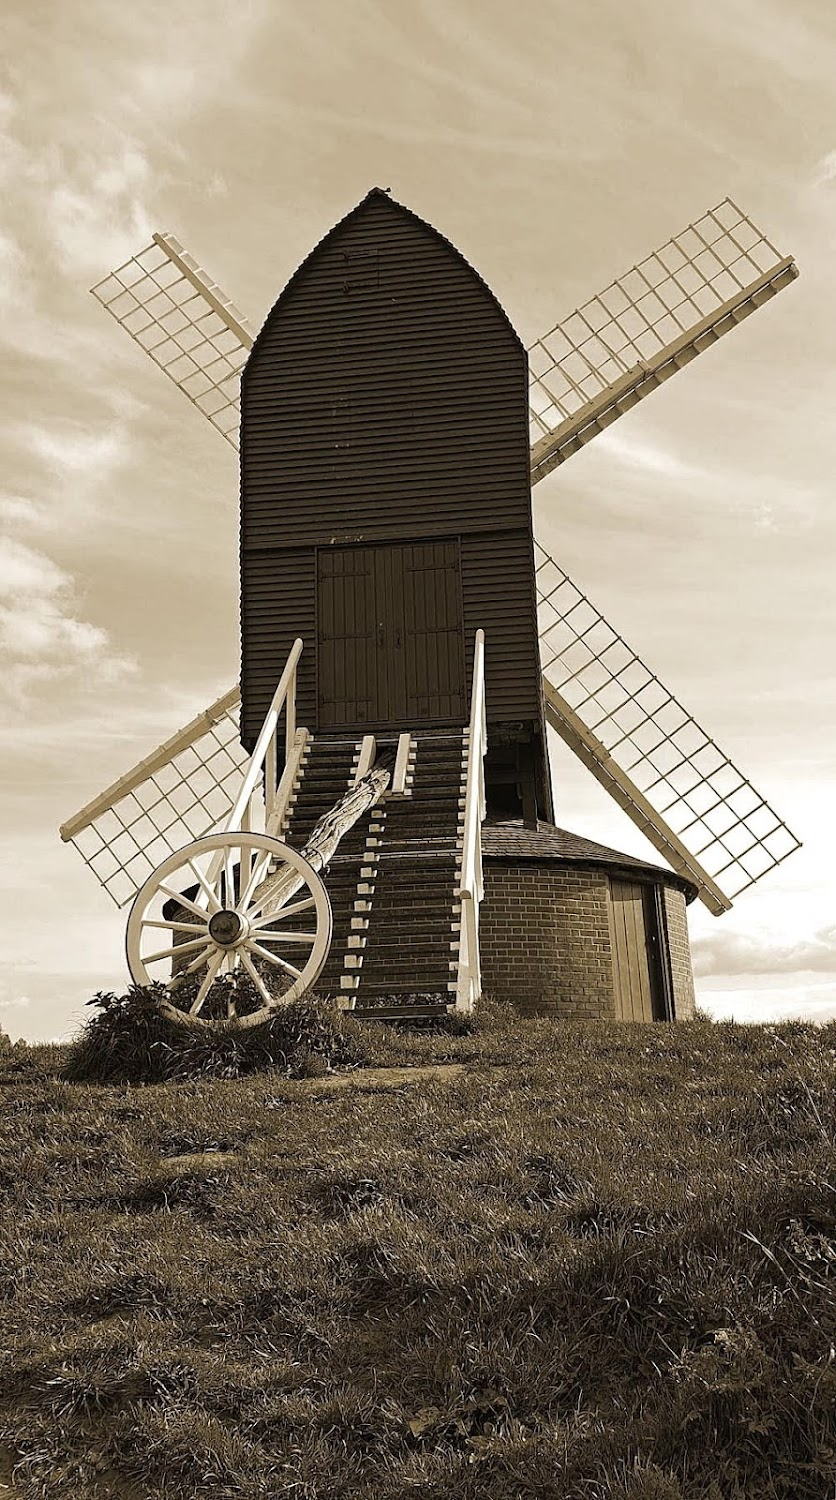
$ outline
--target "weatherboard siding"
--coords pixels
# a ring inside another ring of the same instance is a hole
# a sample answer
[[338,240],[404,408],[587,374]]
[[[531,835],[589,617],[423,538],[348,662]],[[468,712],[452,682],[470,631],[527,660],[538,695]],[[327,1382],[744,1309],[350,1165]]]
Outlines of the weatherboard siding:
[[292,645],[297,637],[303,638],[304,646],[297,669],[296,723],[313,729],[317,718],[316,699],[316,553],[314,548],[264,551],[246,561],[246,583],[241,596],[242,684],[241,739],[245,749],[252,752]]
[[541,692],[532,545],[529,531],[521,530],[485,534],[471,534],[462,538],[462,579],[466,640],[466,670],[470,681],[475,631],[481,627],[485,632],[486,711],[488,723],[518,719],[529,720],[539,716]]
[[[469,683],[475,629],[486,629],[489,721],[542,721],[533,569],[525,351],[499,305],[476,273],[441,235],[382,193],[373,193],[327,235],[295,274],[265,322],[242,375],[241,472],[242,688],[245,743],[252,741],[274,688],[279,647],[299,634],[306,639],[306,656],[315,658],[316,606],[298,583],[292,593],[279,551],[314,554],[312,549],[453,539],[460,543],[466,666]],[[314,706],[308,727],[318,728]]]

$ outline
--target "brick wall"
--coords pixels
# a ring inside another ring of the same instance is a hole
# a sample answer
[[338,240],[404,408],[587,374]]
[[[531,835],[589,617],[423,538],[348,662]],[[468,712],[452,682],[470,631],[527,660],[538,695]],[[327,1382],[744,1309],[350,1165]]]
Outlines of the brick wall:
[[610,936],[608,920],[608,881],[607,874],[544,863],[494,863],[484,860],[484,900],[480,909],[480,946],[484,993],[512,1001],[525,1014],[548,1014],[568,1019],[614,1019]]
[[[546,1014],[568,1019],[615,1019],[609,916],[609,873],[550,863],[502,863],[484,859],[484,898],[480,911],[480,947],[484,993],[512,1002],[523,1014]],[[678,889],[663,886],[674,994],[675,1020],[688,1020],[694,1017],[695,998],[684,896]]]
[[675,1020],[693,1020],[695,1009],[695,994],[687,922],[686,906],[684,895],[673,887],[665,886],[664,895],[674,995]]

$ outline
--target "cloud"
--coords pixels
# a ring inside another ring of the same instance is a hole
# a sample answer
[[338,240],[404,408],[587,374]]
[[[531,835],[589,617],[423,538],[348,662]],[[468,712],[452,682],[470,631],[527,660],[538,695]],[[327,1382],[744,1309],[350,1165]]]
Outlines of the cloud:
[[33,501],[26,497],[14,494],[0,494],[0,517],[8,526],[39,527],[43,524],[44,518],[42,509]]
[[92,483],[100,484],[109,479],[113,471],[128,461],[129,443],[125,432],[119,428],[111,428],[101,433],[92,433],[79,424],[65,423],[62,429],[47,429],[32,425],[24,429],[23,435],[34,450],[53,472],[59,475],[84,475],[88,485]]
[[776,942],[767,935],[716,934],[694,941],[692,948],[694,972],[699,977],[746,975],[763,975],[814,972],[836,975],[836,924],[821,928],[809,936],[786,942]]
[[87,673],[93,664],[98,682],[116,679],[134,670],[132,662],[111,652],[106,631],[77,616],[71,577],[43,553],[19,541],[7,537],[0,550],[0,645],[6,662],[2,690],[19,705],[37,685]]
[[599,449],[607,452],[610,456],[629,467],[658,474],[668,479],[691,485],[702,484],[714,477],[711,470],[682,460],[660,444],[638,440],[609,427],[596,438]]
[[730,1019],[739,1024],[753,1024],[758,1025],[777,1024],[790,1019],[798,1019],[822,1026],[836,1019],[836,985],[826,981],[806,984],[796,979],[791,985],[765,988],[735,988],[698,990],[697,1003],[707,1011],[715,1021]]
[[16,240],[7,231],[0,231],[0,306],[7,306],[20,294],[23,277],[24,258],[22,250]]
[[[648,476],[657,477],[670,486],[698,499],[702,513],[712,507],[726,515],[734,511],[745,516],[758,530],[775,531],[812,527],[820,511],[821,494],[811,486],[750,467],[729,469],[696,463],[681,457],[669,447],[651,437],[643,439],[624,432],[620,428],[609,427],[595,439],[598,455],[605,456],[642,481],[649,482]],[[646,508],[646,495],[641,491],[642,508]]]
[[[0,516],[18,532],[35,531],[71,536],[75,542],[90,524],[101,525],[102,498],[108,500],[108,519],[110,526],[125,519],[113,498],[117,490],[113,478],[130,464],[135,442],[122,422],[111,419],[92,427],[90,422],[57,417],[48,424],[30,421],[8,422],[5,431],[8,457],[7,470],[11,482],[25,482],[35,492],[26,496],[12,491],[0,495]],[[109,404],[119,406],[118,392]]]
[[815,188],[822,187],[836,179],[836,150],[832,150],[817,162],[813,170],[811,185]]
[[152,226],[145,207],[145,199],[150,183],[150,168],[146,157],[138,147],[127,139],[101,150],[87,152],[70,173],[60,161],[50,167],[51,183],[44,210],[47,231],[54,255],[65,273],[82,277],[97,276],[103,266],[117,266],[151,241]]

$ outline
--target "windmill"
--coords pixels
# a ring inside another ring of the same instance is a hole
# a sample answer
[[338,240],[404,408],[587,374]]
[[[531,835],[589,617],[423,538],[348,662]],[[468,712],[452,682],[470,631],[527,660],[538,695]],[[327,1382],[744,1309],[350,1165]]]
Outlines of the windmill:
[[[191,969],[208,963],[197,1014],[215,975],[233,967],[237,952],[257,983],[256,949],[293,981],[283,998],[308,988],[325,961],[331,933],[321,891],[297,860],[302,843],[322,870],[347,832],[368,810],[383,819],[383,798],[410,798],[417,745],[411,721],[453,722],[461,713],[465,649],[470,669],[470,718],[464,732],[458,802],[455,937],[448,985],[465,1009],[479,993],[478,907],[482,892],[480,825],[485,815],[486,718],[483,633],[471,629],[460,651],[452,623],[442,648],[436,621],[433,661],[458,680],[442,704],[437,683],[397,710],[345,702],[346,665],[318,620],[318,728],[336,747],[340,728],[369,716],[371,729],[357,740],[348,778],[353,823],[328,805],[294,828],[292,813],[311,753],[310,735],[296,728],[295,694],[302,647],[292,627],[284,672],[253,664],[261,648],[244,641],[245,710],[236,687],[62,826],[61,837],[74,843],[117,905],[152,891],[169,899],[168,915],[146,919],[183,945],[182,957],[163,950],[174,969],[195,949]],[[673,872],[716,915],[800,845],[775,812],[534,537],[533,560],[544,718],[662,855]],[[792,257],[784,257],[727,198],[554,326],[528,349],[529,484],[534,485],[791,282],[798,274]],[[241,427],[241,373],[247,363],[251,416],[242,470],[245,491],[268,485],[262,439],[278,378],[277,353],[260,397],[257,372],[275,309],[257,342],[243,315],[171,234],[155,234],[151,243],[92,289],[95,297],[235,449]],[[332,303],[327,347],[366,348],[348,338],[364,299],[370,328],[381,315],[381,249],[396,224],[418,225],[466,266],[447,240],[376,189],[311,254],[289,286],[331,245],[330,288],[346,298]],[[360,599],[355,572],[375,574],[392,610],[416,569],[432,579],[438,608],[438,580],[460,566],[445,542],[416,540],[406,518],[387,559],[379,549],[324,546],[327,541],[361,542],[364,535],[322,538],[315,596],[322,600]],[[534,711],[527,745],[490,762],[489,793],[500,798],[503,779],[520,786],[525,823],[551,817],[551,793]],[[340,983],[352,1005],[362,963],[383,824],[375,821],[355,852],[359,871]],[[332,476],[364,440],[362,405],[342,387],[325,393]],[[277,957],[277,910],[291,913],[284,940],[291,944],[297,894],[307,877],[309,910],[317,910],[316,961],[303,970]],[[403,627],[392,617],[387,626],[351,626],[378,661],[395,661]],[[239,928],[221,943],[222,918],[246,889],[261,937],[249,951]],[[165,883],[186,839],[198,840],[186,865],[191,895]],[[250,601],[261,588],[257,547],[241,554]],[[405,354],[395,404],[420,409],[420,370],[412,403]],[[264,834],[251,832],[251,802],[265,770]],[[292,834],[297,850],[282,873],[268,842]],[[152,975],[139,953],[139,917],[128,945],[134,979]],[[474,455],[484,449],[489,426],[460,435]],[[208,949],[201,924],[215,910],[214,948]],[[490,336],[475,317],[473,350]],[[373,226],[340,241],[343,224]],[[380,754],[389,744],[389,775],[380,778]],[[327,710],[323,684],[326,659],[331,675]],[[284,713],[284,752],[275,734]],[[251,532],[261,523],[250,501]],[[289,573],[283,599],[295,598]],[[399,723],[395,739],[380,731]]]

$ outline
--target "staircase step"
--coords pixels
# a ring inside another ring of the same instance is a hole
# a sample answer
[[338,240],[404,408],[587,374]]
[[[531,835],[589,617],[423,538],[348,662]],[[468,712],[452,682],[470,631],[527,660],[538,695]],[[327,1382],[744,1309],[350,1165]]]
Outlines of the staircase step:
[[[417,992],[415,981],[411,984],[406,983],[365,987],[355,995],[358,1006],[367,1005],[379,998],[394,1001],[399,994],[407,997]],[[435,993],[442,994],[447,993],[452,1001],[454,997],[454,992],[445,981],[428,977],[426,985],[422,985],[420,993]],[[341,989],[340,993],[344,995],[350,992]]]
[[437,1005],[388,1007],[385,1005],[378,1007],[359,1005],[347,1013],[358,1019],[375,1020],[387,1023],[405,1022],[416,1019],[430,1019],[448,1015],[448,1002],[442,1002]]
[[442,911],[451,912],[454,895],[454,883],[451,879],[422,886],[400,883],[386,885],[386,877],[378,876],[375,893],[375,910],[378,918],[384,913],[392,914],[419,906],[428,921]]
[[406,966],[399,970],[388,968],[384,971],[371,973],[359,966],[349,965],[344,972],[349,974],[356,973],[360,976],[360,997],[374,993],[381,993],[442,991],[456,976],[456,970],[444,967]]

